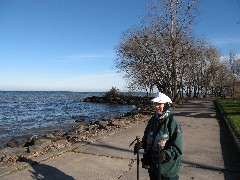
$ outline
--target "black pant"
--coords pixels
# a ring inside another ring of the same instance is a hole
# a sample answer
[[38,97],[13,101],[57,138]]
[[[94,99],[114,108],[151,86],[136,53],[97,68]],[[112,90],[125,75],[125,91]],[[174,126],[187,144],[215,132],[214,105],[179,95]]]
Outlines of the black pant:
[[[149,175],[150,179],[151,180],[158,180],[158,173],[155,171],[148,170]],[[162,174],[161,176],[161,180],[178,180],[179,178],[179,176],[177,175],[173,177],[164,177]]]

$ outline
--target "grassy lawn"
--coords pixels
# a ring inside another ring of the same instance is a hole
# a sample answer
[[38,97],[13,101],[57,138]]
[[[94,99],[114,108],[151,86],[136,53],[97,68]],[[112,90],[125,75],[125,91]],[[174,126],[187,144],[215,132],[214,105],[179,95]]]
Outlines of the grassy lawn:
[[230,123],[235,132],[240,136],[240,99],[219,99],[221,100],[217,100],[217,101],[220,106],[221,110],[223,110],[225,116]]

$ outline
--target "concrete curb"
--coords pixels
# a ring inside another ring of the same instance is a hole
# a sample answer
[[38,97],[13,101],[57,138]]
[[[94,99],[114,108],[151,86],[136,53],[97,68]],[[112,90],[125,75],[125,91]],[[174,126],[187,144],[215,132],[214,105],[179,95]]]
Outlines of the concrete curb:
[[240,140],[237,136],[237,135],[234,131],[231,125],[227,119],[224,115],[223,111],[220,109],[219,105],[215,99],[214,104],[216,108],[218,119],[223,120],[227,127],[229,131],[231,136],[233,139],[235,146],[237,150],[237,152],[240,156]]

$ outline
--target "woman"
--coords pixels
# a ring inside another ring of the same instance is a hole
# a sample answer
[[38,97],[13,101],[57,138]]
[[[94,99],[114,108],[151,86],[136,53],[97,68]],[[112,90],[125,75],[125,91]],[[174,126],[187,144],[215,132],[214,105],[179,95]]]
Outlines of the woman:
[[159,93],[157,97],[152,100],[155,110],[155,114],[151,118],[148,123],[146,127],[142,141],[142,147],[144,150],[144,154],[142,160],[143,167],[148,169],[148,172],[151,180],[155,180],[160,179],[160,175],[162,180],[175,180],[179,179],[178,175],[180,167],[182,154],[182,131],[180,126],[176,119],[172,115],[170,109],[170,105],[172,102],[170,98],[163,93]]

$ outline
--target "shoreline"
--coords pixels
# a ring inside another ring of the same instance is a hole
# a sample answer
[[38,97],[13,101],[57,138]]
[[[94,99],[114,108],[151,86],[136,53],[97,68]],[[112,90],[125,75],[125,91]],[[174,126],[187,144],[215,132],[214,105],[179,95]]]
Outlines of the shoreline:
[[0,168],[2,169],[16,164],[24,160],[28,160],[45,154],[51,152],[68,147],[80,142],[106,134],[106,133],[115,131],[119,129],[124,128],[132,124],[145,119],[152,114],[152,108],[147,106],[144,108],[139,108],[133,111],[129,112],[106,119],[102,119],[91,122],[80,121],[76,120],[73,126],[68,130],[66,128],[63,130],[57,130],[47,134],[40,136],[33,136],[28,139],[23,139],[17,138],[10,140],[7,144],[7,146],[0,149]]

